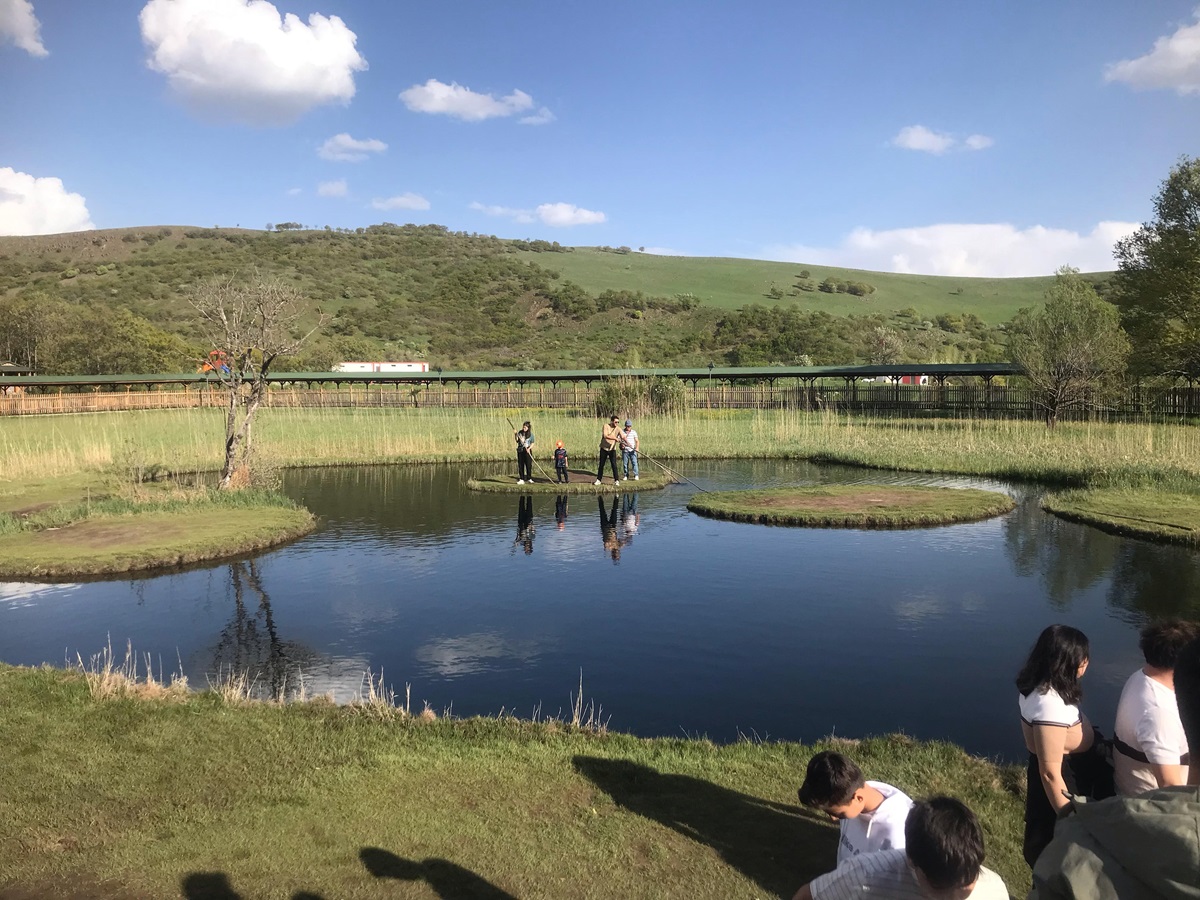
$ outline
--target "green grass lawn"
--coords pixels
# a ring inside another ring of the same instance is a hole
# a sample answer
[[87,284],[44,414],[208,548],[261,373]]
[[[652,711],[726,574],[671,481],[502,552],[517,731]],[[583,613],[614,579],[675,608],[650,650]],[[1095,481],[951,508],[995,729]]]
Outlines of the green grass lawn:
[[[240,898],[476,897],[505,898],[667,897],[712,898],[783,896],[834,864],[836,827],[798,806],[795,793],[810,755],[829,744],[745,743],[718,747],[704,740],[658,739],[581,732],[566,725],[487,719],[422,721],[322,703],[229,705],[214,694],[193,694],[181,700],[93,700],[83,679],[60,672],[0,667],[0,785],[0,896],[41,897],[201,897]],[[870,777],[887,781],[917,796],[949,792],[975,809],[985,827],[989,866],[1000,872],[1015,895],[1024,895],[1029,877],[1019,854],[1023,774],[967,755],[951,745],[891,737],[834,745],[855,758]]]
[[1200,494],[1171,492],[1149,488],[1118,487],[1065,492],[1047,497],[1043,502],[1043,508],[1066,519],[1092,525],[1117,534],[1134,535],[1173,543],[1200,544]]
[[[732,310],[748,304],[793,305],[805,310],[823,310],[835,315],[889,313],[912,307],[927,318],[942,313],[973,313],[986,322],[996,324],[1009,320],[1020,307],[1040,304],[1054,276],[1019,278],[963,278],[874,272],[803,264],[732,258],[659,256],[640,253],[619,254],[581,246],[568,253],[521,252],[519,256],[556,271],[592,292],[627,289],[665,297],[691,292],[704,304]],[[877,289],[874,294],[861,298],[846,294],[830,294],[814,291],[774,301],[764,295],[774,285],[787,294],[801,270],[809,270],[811,280],[818,284],[827,277],[869,283]]]

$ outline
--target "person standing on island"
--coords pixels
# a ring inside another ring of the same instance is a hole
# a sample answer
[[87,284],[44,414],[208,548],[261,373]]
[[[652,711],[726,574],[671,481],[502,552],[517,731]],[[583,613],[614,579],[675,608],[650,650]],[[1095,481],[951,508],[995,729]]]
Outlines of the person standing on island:
[[531,447],[536,443],[531,426],[531,422],[527,420],[518,431],[514,431],[518,468],[518,484],[523,484],[527,481],[532,483],[532,456]]
[[621,484],[617,466],[617,447],[622,443],[621,430],[619,426],[619,417],[615,414],[610,417],[608,424],[602,427],[602,432],[599,450],[599,463],[594,485],[601,485],[604,465],[607,460],[610,464],[615,485]]
[[629,419],[625,419],[624,429],[621,435],[622,459],[622,464],[624,476],[628,481],[632,470],[632,480],[639,480],[638,454],[639,444],[638,433],[632,428],[633,422]]
[[556,442],[556,448],[553,455],[556,478],[556,483],[569,483],[570,479],[568,470],[569,456],[562,440]]

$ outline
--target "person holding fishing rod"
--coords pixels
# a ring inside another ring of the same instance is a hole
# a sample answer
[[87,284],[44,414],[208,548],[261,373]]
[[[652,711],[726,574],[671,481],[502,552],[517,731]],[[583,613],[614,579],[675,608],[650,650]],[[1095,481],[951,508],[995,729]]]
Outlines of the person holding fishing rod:
[[618,416],[614,414],[610,418],[608,424],[603,426],[599,449],[599,463],[594,485],[602,484],[603,469],[606,461],[610,463],[614,484],[619,485],[620,481],[617,458],[617,447],[622,444],[622,439]]
[[532,431],[531,422],[526,420],[519,430],[514,431],[514,436],[516,440],[516,452],[518,467],[518,484],[523,484],[527,481],[533,483],[532,468],[533,460],[531,448],[536,442]]

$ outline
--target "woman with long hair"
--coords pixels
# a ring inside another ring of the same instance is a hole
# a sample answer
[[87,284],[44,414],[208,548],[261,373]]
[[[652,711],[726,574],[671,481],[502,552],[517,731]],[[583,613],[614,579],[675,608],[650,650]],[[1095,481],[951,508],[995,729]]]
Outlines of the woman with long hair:
[[1023,854],[1030,867],[1052,839],[1059,810],[1069,802],[1067,793],[1098,798],[1112,796],[1112,770],[1095,750],[1099,735],[1078,707],[1082,697],[1080,681],[1089,664],[1090,653],[1088,638],[1079,629],[1057,624],[1048,627],[1041,633],[1016,679],[1023,737],[1029,754]]

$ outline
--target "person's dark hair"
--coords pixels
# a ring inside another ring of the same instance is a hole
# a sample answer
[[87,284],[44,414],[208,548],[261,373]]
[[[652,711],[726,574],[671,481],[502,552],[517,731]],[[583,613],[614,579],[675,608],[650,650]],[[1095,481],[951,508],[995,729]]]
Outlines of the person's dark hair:
[[915,802],[907,817],[905,825],[905,848],[908,858],[923,874],[935,890],[948,890],[968,886],[977,880],[985,857],[982,829],[974,813],[962,802],[951,797],[939,796]]
[[856,791],[865,785],[863,774],[857,765],[847,757],[834,751],[824,751],[817,754],[809,761],[804,782],[798,790],[799,801],[806,806],[819,807],[840,806],[848,803]]
[[1175,617],[1150,624],[1141,631],[1139,645],[1147,664],[1158,669],[1173,669],[1180,651],[1191,642],[1200,638],[1200,623],[1190,622]]
[[1026,661],[1016,678],[1016,685],[1022,696],[1028,696],[1032,691],[1054,689],[1066,704],[1078,704],[1082,697],[1078,670],[1089,658],[1089,641],[1084,633],[1070,626],[1056,624],[1047,627],[1039,636]]
[[1180,651],[1176,660],[1174,672],[1174,681],[1176,700],[1181,720],[1189,746],[1193,748],[1200,747],[1200,638],[1188,644]]
[[527,420],[523,422],[523,426],[521,427],[529,427],[531,430],[531,422]]

